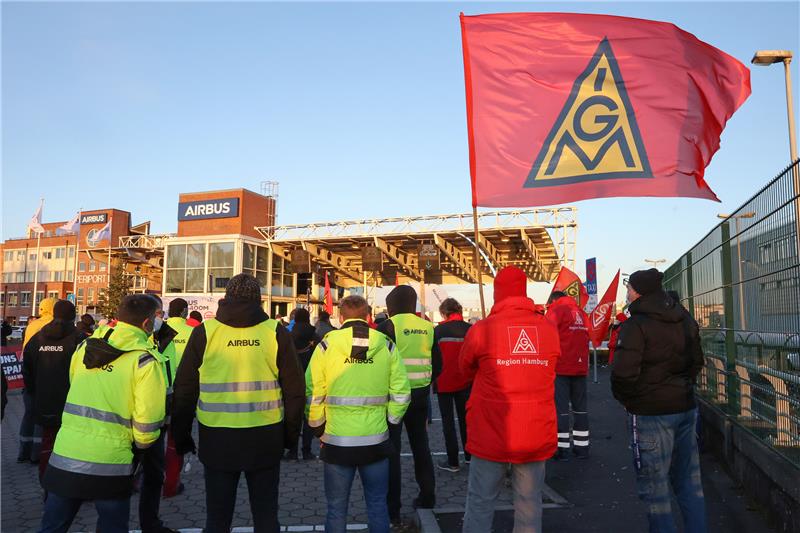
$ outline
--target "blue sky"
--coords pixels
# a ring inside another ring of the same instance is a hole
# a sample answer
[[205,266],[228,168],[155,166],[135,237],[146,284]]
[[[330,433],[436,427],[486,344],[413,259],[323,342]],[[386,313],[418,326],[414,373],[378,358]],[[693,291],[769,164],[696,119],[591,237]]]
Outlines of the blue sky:
[[[459,3],[2,3],[2,236],[20,236],[40,197],[45,197],[45,220],[68,219],[79,208],[115,207],[132,211],[135,222],[152,220],[154,232],[174,232],[178,193],[244,186],[257,191],[260,180],[280,181],[279,222],[287,223],[469,211],[470,203],[463,72],[458,15],[506,11],[569,11],[613,14],[670,21],[748,64],[755,49],[772,48],[798,50],[798,3]],[[674,260],[716,224],[715,214],[733,210],[789,162],[782,67],[752,68],[752,95],[730,122],[705,177],[723,204],[691,199],[605,199],[579,202],[578,271],[586,257],[598,256],[601,294],[617,267],[629,272],[645,266],[644,258]],[[796,89],[800,83],[796,60],[792,66]]]

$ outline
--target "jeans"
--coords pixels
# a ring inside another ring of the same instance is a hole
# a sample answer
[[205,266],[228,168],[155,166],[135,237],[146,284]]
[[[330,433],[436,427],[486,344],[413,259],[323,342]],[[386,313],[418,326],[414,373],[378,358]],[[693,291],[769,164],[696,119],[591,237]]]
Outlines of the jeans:
[[469,388],[464,390],[448,393],[438,393],[438,400],[442,419],[442,423],[448,462],[452,466],[459,466],[458,450],[459,449],[455,426],[454,407],[458,418],[462,447],[464,451],[465,460],[470,461],[470,455],[466,450],[467,437],[466,418],[466,405],[469,395]]
[[[489,461],[473,456],[470,467],[466,508],[462,533],[486,533],[492,531],[495,503],[504,482],[507,464]],[[545,476],[545,461],[519,464],[511,464],[512,474],[512,484],[514,495],[514,533],[540,533],[542,529],[542,492]]]
[[[69,529],[84,500],[71,498],[66,498],[50,492],[47,496],[44,508],[41,526],[39,533],[66,533]],[[96,530],[104,533],[128,533],[128,526],[130,507],[130,497],[121,499],[103,500],[93,500],[98,514]]]
[[166,431],[162,430],[157,440],[149,447],[143,451],[141,456],[142,476],[142,482],[140,491],[139,512],[139,520],[142,533],[148,533],[158,531],[162,525],[159,515],[162,488],[164,484],[165,474],[165,452],[164,443]]
[[[569,450],[571,435],[575,453],[579,455],[588,455],[589,439],[589,431],[587,407],[586,376],[565,376],[557,375],[555,385],[556,394],[555,398],[556,402],[558,433],[558,444],[559,450]],[[572,415],[572,430],[570,436],[570,415]]]
[[348,506],[352,483],[357,469],[361,479],[367,511],[369,533],[388,533],[390,529],[387,501],[389,470],[389,463],[387,458],[367,465],[348,466],[325,463],[324,468],[324,483],[327,502],[327,512],[325,524],[325,533],[345,533],[347,524]]
[[683,413],[656,416],[630,415],[630,424],[632,436],[632,446],[639,498],[648,506],[649,532],[654,533],[670,533],[676,531],[671,509],[671,487],[680,507],[686,533],[705,533],[707,529],[705,508],[695,428],[696,408]]
[[[280,464],[273,466],[244,472],[247,481],[250,505],[254,526],[254,533],[279,533],[280,529],[278,518],[278,487],[280,479]],[[229,533],[231,528],[236,500],[237,487],[241,472],[219,470],[205,467],[206,507],[207,512],[206,533]]]
[[[420,504],[427,507],[432,507],[435,503],[435,482],[433,462],[429,446],[427,430],[427,412],[430,396],[416,394],[412,390],[412,399],[403,419],[412,453],[414,462],[415,478],[420,490],[418,499]],[[390,517],[394,519],[400,517],[401,501],[401,476],[400,461],[402,429],[401,425],[389,424],[390,437],[395,451],[390,460],[388,502]]]
[[32,395],[26,390],[23,392],[24,414],[21,420],[19,431],[19,445],[18,460],[28,460],[35,463],[39,461],[41,443],[42,427],[34,422],[33,404],[34,400]]

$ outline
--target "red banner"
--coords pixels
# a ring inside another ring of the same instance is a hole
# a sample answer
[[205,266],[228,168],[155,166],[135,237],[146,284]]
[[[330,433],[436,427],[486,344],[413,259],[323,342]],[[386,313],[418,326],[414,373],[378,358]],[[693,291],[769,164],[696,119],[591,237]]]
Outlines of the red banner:
[[573,272],[565,267],[562,267],[551,292],[559,291],[563,292],[574,299],[580,308],[584,309],[589,299],[588,292],[578,276]]
[[611,322],[612,315],[614,308],[618,287],[620,271],[618,270],[617,274],[607,289],[599,303],[592,311],[589,315],[590,323],[589,331],[590,339],[594,347],[599,347],[606,335]]
[[24,387],[24,383],[22,373],[22,350],[21,346],[17,348],[12,348],[6,346],[2,348],[2,353],[0,356],[2,363],[2,370],[8,383],[9,389],[15,389]]
[[614,16],[559,13],[508,13],[461,17],[473,205],[499,207],[551,205],[592,198],[631,196],[718,198],[703,180],[704,170],[719,147],[722,131],[727,121],[750,94],[749,71],[741,62],[669,23]]

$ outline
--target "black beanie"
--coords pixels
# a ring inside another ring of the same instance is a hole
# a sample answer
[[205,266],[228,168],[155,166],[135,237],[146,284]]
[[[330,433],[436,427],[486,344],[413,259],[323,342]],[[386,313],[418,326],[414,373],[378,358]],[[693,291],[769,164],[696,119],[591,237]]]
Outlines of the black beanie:
[[169,317],[181,317],[183,312],[188,308],[188,304],[186,300],[182,298],[176,298],[170,302],[168,309],[168,313]]
[[663,290],[662,284],[663,274],[654,268],[646,270],[640,270],[633,273],[629,279],[629,283],[638,294],[644,295]]
[[261,288],[256,278],[248,274],[243,273],[235,276],[230,279],[226,287],[225,297],[229,299],[253,301],[260,303],[261,299]]
[[70,322],[74,321],[76,317],[76,310],[74,305],[70,301],[66,300],[58,300],[55,304],[53,310],[53,319],[59,319]]

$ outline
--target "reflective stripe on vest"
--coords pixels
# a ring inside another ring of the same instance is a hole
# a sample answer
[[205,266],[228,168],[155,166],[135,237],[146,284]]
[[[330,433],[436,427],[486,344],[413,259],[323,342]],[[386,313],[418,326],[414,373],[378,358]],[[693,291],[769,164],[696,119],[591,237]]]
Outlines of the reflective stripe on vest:
[[379,434],[363,436],[337,436],[326,433],[319,439],[324,443],[332,445],[347,447],[364,446],[379,444],[385,441],[389,438],[389,433],[388,430]]
[[209,427],[243,428],[258,427],[274,424],[283,420],[283,407],[282,392],[278,381],[276,321],[270,319],[250,327],[238,328],[225,325],[212,318],[199,326],[205,328],[207,341],[202,363],[199,369],[200,378],[197,417],[200,423]]
[[49,460],[48,465],[63,470],[75,473],[99,476],[127,476],[132,474],[132,464],[119,464],[99,463],[75,459],[62,456],[56,453],[52,453]]
[[325,402],[327,405],[346,406],[356,406],[379,405],[385,405],[388,400],[388,396],[383,396],[361,397],[341,397],[327,396]]
[[411,313],[402,313],[391,317],[394,326],[396,345],[405,366],[412,389],[428,386],[431,382],[432,368],[431,356],[433,341],[433,324]]

